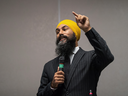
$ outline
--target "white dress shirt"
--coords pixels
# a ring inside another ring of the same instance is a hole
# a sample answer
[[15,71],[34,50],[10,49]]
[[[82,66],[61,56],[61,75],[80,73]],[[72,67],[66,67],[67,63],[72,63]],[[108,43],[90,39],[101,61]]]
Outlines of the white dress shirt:
[[70,60],[70,64],[72,64],[73,59],[75,54],[76,54],[79,49],[79,46],[75,47],[71,55],[69,56]]

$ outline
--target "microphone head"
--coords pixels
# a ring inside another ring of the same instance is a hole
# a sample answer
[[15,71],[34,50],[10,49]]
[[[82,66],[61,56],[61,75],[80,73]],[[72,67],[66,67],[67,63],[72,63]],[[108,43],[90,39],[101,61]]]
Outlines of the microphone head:
[[60,56],[59,59],[59,71],[63,71],[64,66],[64,62],[65,58],[64,56]]
[[65,59],[65,57],[64,56],[60,56],[59,59],[59,63],[64,63]]

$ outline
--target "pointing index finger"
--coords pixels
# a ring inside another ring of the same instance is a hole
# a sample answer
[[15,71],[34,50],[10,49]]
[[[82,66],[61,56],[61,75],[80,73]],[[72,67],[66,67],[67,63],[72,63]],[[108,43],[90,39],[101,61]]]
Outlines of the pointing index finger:
[[77,18],[78,16],[78,14],[73,11],[72,12]]

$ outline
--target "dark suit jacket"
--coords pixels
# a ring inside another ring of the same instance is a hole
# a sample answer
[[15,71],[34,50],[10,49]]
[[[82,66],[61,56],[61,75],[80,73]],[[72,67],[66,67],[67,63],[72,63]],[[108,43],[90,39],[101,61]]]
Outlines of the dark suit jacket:
[[81,47],[79,50],[75,55],[72,63],[70,67],[70,71],[68,81],[67,79],[67,83],[61,84],[58,87],[54,92],[50,87],[51,83],[51,82],[53,78],[54,74],[57,70],[57,68],[59,65],[59,56],[45,64],[44,69],[42,75],[41,82],[40,86],[38,90],[37,96],[89,96],[90,89],[91,91],[92,89],[93,96],[96,96],[97,85],[101,71],[110,63],[114,60],[114,58],[109,49],[106,43],[100,35],[96,32],[94,28],[92,28],[88,33],[87,31],[86,35],[91,44],[94,48],[96,50],[88,51],[84,51]]

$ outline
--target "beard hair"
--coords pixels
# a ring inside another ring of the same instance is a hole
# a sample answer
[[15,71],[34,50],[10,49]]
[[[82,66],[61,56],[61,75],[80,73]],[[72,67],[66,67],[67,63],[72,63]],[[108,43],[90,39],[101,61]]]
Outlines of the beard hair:
[[[62,35],[61,34],[57,40],[56,39],[56,44],[57,46],[55,50],[56,54],[58,55],[69,56],[71,54],[75,47],[75,43],[76,39],[74,32],[71,39],[70,39],[66,36]],[[63,42],[63,40],[61,41],[60,42],[61,36],[64,36],[62,37],[67,39],[66,42]]]

